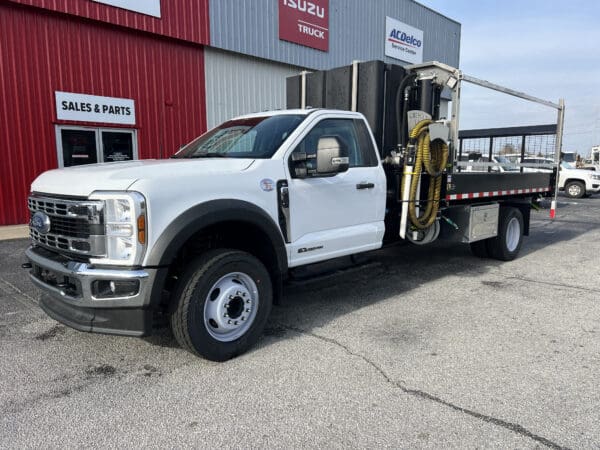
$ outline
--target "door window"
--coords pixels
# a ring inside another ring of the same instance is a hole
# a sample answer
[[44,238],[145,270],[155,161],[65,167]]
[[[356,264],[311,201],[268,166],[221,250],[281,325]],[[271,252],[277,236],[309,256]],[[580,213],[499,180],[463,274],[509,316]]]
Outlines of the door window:
[[130,160],[134,159],[133,148],[133,133],[131,132],[101,131],[102,139],[102,144],[103,162],[110,162]]
[[324,119],[315,126],[304,138],[293,152],[306,153],[309,158],[306,165],[315,164],[315,160],[310,156],[315,156],[319,138],[326,136],[336,136],[342,145],[347,148],[350,168],[357,167],[372,167],[377,166],[378,162],[371,139],[366,126],[362,120],[354,119]]
[[132,130],[66,126],[56,126],[59,167],[65,167],[102,162],[113,162],[137,159],[137,146],[136,131]]
[[65,167],[97,163],[97,148],[96,133],[93,131],[77,129],[61,129],[60,135],[63,146],[59,150],[62,156],[63,166]]

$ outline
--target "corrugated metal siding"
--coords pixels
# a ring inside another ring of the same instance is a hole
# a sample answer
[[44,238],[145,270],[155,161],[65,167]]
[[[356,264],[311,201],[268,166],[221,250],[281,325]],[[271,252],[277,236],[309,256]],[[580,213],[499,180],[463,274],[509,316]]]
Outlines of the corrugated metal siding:
[[286,77],[297,74],[301,69],[297,67],[263,60],[238,54],[210,48],[205,48],[205,64],[207,119],[208,128],[214,127],[226,120],[238,115],[254,112],[274,109],[285,108],[286,103],[285,94],[285,84]]
[[161,0],[161,19],[108,5],[102,4],[88,0],[8,0],[12,2],[37,7],[53,11],[75,15],[86,18],[166,36],[203,44],[209,44],[208,0]]
[[435,60],[457,67],[459,63],[460,24],[441,15],[411,0],[329,0],[329,7],[329,52],[324,52],[278,39],[278,0],[255,0],[243,3],[237,0],[209,0],[211,46],[313,69],[325,69],[345,65],[356,59],[364,61],[378,59],[397,64],[402,62],[384,56],[385,28],[385,17],[390,16],[424,31],[424,61]]
[[17,7],[4,2],[0,7],[0,121],[0,224],[25,223],[28,219],[25,204],[31,181],[43,171],[57,167],[57,152],[55,140],[55,118],[54,91],[63,91],[135,99],[137,125],[139,158],[169,156],[184,143],[206,130],[203,47],[161,39],[154,39],[148,35],[48,13],[41,10]]

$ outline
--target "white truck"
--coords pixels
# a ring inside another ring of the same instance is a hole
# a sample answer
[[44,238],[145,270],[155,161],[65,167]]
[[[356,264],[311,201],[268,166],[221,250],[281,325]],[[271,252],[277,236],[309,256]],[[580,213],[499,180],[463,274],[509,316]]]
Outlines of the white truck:
[[565,195],[571,198],[581,198],[596,193],[600,192],[600,173],[593,170],[575,168],[570,164],[563,161],[561,163],[559,175],[559,183],[558,187],[560,191],[564,191]]
[[[576,168],[570,163],[563,161],[560,164],[559,178],[558,187],[559,191],[564,191],[565,195],[570,198],[580,198],[600,192],[600,173],[590,168]],[[522,165],[524,172],[552,172],[555,164],[554,160],[538,157],[523,158]]]
[[[454,170],[460,82],[469,81],[459,70],[435,62],[406,68],[371,62],[322,73],[301,75],[288,81],[288,103],[300,102],[301,108],[253,114],[235,118],[207,132],[178,151],[171,159],[107,163],[48,171],[34,180],[29,198],[31,245],[26,252],[31,279],[42,291],[40,305],[48,315],[77,330],[135,336],[149,335],[168,322],[180,346],[202,357],[221,362],[245,351],[261,336],[273,303],[280,300],[285,282],[310,266],[317,273],[321,263],[348,265],[360,254],[402,241],[423,245],[442,237],[470,244],[476,256],[510,260],[516,257],[529,230],[530,204],[533,196],[554,194],[555,173],[460,173]],[[453,91],[452,119],[440,118],[439,100],[443,87]],[[328,107],[348,92],[348,111]],[[308,108],[305,99],[316,96],[321,91],[321,108]],[[337,75],[347,73],[347,89]],[[329,96],[329,88],[339,92]]]

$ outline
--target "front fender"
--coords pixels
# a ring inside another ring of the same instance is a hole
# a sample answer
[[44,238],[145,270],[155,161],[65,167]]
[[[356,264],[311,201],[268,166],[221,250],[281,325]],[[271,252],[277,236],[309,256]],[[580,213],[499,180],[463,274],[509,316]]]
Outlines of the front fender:
[[281,231],[272,219],[266,212],[255,205],[245,201],[233,199],[221,199],[201,203],[187,210],[172,221],[168,227],[164,230],[147,256],[145,266],[167,266],[171,264],[185,242],[195,234],[205,228],[219,223],[232,221],[249,223],[261,229],[269,239],[276,253],[278,270],[280,274],[286,273],[288,268],[287,254]]

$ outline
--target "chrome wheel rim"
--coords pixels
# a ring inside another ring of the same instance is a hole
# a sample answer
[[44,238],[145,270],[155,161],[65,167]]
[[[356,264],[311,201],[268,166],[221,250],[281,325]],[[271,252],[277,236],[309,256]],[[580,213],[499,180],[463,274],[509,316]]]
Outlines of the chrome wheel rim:
[[222,277],[209,289],[204,308],[204,325],[209,334],[215,339],[222,342],[229,342],[237,339],[244,335],[252,325],[256,317],[259,304],[259,296],[257,286],[251,277],[241,272],[233,272]]
[[519,244],[520,236],[520,225],[519,221],[516,217],[512,217],[507,225],[506,238],[506,246],[509,252],[514,252]]
[[580,195],[581,193],[581,189],[579,185],[575,184],[571,184],[568,189],[568,192],[570,196],[576,197]]

